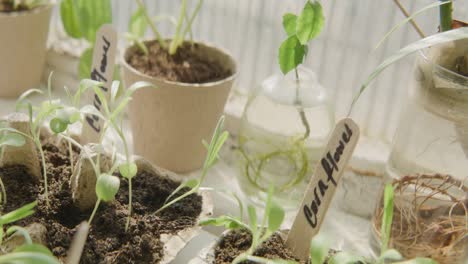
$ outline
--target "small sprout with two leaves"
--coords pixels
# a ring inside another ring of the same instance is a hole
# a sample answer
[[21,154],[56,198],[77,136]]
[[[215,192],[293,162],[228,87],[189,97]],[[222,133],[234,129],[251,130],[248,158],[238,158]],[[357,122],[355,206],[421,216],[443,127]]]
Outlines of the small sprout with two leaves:
[[[207,155],[203,165],[200,179],[192,179],[184,182],[175,189],[167,198],[164,205],[155,212],[158,213],[192,194],[197,193],[207,174],[211,167],[216,163],[219,158],[218,154],[229,135],[228,131],[223,131],[224,127],[224,115],[219,120],[216,127],[209,145],[204,142],[204,144],[207,148]],[[184,188],[188,188],[191,189],[184,193],[179,196],[175,196]]]
[[[146,46],[141,40],[145,33],[148,26],[149,26],[160,46],[164,49],[168,51],[170,55],[174,55],[179,47],[183,44],[183,43],[188,33],[191,41],[193,41],[192,32],[192,25],[202,5],[203,0],[199,0],[190,16],[188,15],[187,8],[187,0],[182,0],[179,17],[177,22],[175,18],[164,16],[160,16],[155,18],[151,18],[142,0],[134,0],[138,3],[138,8],[132,15],[129,25],[129,31],[126,35],[127,39],[135,43],[147,56],[148,50]],[[168,46],[166,42],[162,37],[156,26],[156,22],[163,19],[168,19],[176,25],[175,33]]]
[[37,202],[32,202],[4,215],[0,216],[0,246],[6,237],[16,234],[23,236],[25,243],[16,248],[11,252],[0,256],[0,263],[14,263],[37,264],[58,264],[59,262],[47,248],[40,244],[34,244],[27,230],[19,226],[11,226],[5,232],[4,226],[26,218],[34,213],[34,208],[37,204]]
[[[257,219],[257,213],[255,207],[251,205],[246,206],[249,218],[249,223],[247,224],[243,222],[241,218],[229,216],[223,216],[201,220],[199,224],[203,226],[210,225],[219,226],[223,226],[229,230],[242,229],[249,231],[252,236],[252,242],[250,247],[243,253],[236,257],[233,261],[233,263],[239,263],[248,260],[263,263],[274,263],[278,264],[283,263],[292,263],[288,261],[279,259],[275,260],[272,260],[254,256],[254,252],[277,231],[278,231],[284,219],[285,214],[283,209],[273,201],[274,190],[273,186],[270,186],[267,198],[262,222],[260,224]],[[239,207],[243,207],[239,200]]]

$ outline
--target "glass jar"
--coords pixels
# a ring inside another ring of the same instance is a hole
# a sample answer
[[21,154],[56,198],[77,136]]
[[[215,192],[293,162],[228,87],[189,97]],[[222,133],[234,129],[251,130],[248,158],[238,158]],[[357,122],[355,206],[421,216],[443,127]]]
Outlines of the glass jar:
[[275,198],[287,209],[297,208],[300,203],[317,161],[326,143],[327,138],[334,124],[334,112],[325,90],[319,83],[314,73],[306,68],[299,67],[297,72],[293,71],[286,75],[278,74],[269,77],[255,90],[250,95],[242,116],[238,140],[239,151],[240,169],[238,180],[243,191],[252,202],[260,206],[264,205],[266,194],[270,184],[275,186]]
[[[468,76],[467,66],[468,58],[468,42],[464,41],[430,48],[419,55],[408,102],[401,118],[386,169],[387,182],[392,182],[395,189],[394,196],[394,211],[390,247],[397,249],[405,258],[430,257],[441,263],[466,263],[468,250]],[[377,250],[381,236],[380,230],[383,211],[381,199],[372,219],[373,248]]]

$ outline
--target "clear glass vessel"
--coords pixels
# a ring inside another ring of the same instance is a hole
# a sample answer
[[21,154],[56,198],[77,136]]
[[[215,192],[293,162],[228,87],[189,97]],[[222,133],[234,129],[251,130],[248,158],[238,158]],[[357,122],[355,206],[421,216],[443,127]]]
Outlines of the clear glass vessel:
[[[420,53],[417,63],[407,105],[404,111],[393,143],[393,147],[387,165],[387,181],[392,183],[395,189],[393,222],[391,234],[391,248],[395,248],[406,258],[423,257],[430,257],[441,263],[467,263],[468,249],[468,76],[466,65],[468,54],[468,44],[465,40],[463,48],[460,43],[435,47]],[[372,221],[372,245],[375,250],[379,251],[381,232],[382,199],[375,211]]]
[[260,206],[264,204],[265,196],[270,184],[275,186],[275,198],[287,209],[296,208],[301,200],[308,182],[334,123],[334,110],[330,103],[325,90],[318,82],[315,73],[303,67],[299,67],[297,72],[293,71],[286,75],[279,74],[268,77],[250,96],[242,117],[238,144],[239,148],[240,172],[237,177],[243,191],[251,201]]

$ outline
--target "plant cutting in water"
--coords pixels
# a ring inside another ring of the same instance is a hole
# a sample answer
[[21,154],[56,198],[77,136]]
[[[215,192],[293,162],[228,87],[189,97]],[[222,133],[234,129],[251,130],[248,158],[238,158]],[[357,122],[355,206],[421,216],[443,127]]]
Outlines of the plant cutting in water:
[[71,37],[77,39],[84,39],[89,42],[91,48],[87,48],[82,54],[80,58],[78,70],[79,76],[81,78],[89,78],[91,72],[91,68],[93,53],[93,49],[97,32],[102,25],[112,23],[112,8],[110,0],[62,0],[60,6],[60,12],[62,23],[67,34]]
[[[275,187],[279,192],[283,192],[303,181],[306,176],[309,172],[309,156],[305,145],[310,136],[311,128],[304,109],[302,99],[300,98],[301,80],[300,72],[297,68],[304,62],[308,49],[308,45],[310,41],[317,37],[323,28],[324,22],[322,7],[318,1],[307,1],[299,15],[288,13],[283,16],[283,26],[287,36],[280,46],[278,56],[280,69],[285,75],[294,70],[295,78],[295,98],[293,104],[297,110],[303,127],[305,131],[303,135],[294,135],[282,142],[276,143],[267,141],[265,147],[269,149],[260,153],[249,153],[248,146],[250,142],[255,140],[243,135],[239,136],[239,150],[244,161],[241,169],[250,184],[266,193],[267,187],[273,179],[265,175],[268,167],[270,163],[282,160],[287,163],[291,168],[286,172],[281,175],[282,179],[287,179],[283,183],[275,182]],[[250,101],[246,105],[247,110],[250,106]]]
[[32,202],[6,214],[0,216],[0,246],[2,246],[4,240],[12,236],[21,235],[24,239],[25,243],[17,247],[11,252],[0,255],[0,263],[14,263],[47,264],[58,264],[59,262],[52,254],[49,249],[39,244],[33,243],[33,242],[27,230],[19,226],[12,225],[5,230],[6,226],[23,219],[33,214],[37,202]]
[[188,33],[190,37],[190,41],[193,42],[192,33],[192,25],[202,5],[203,0],[198,0],[195,8],[190,16],[188,15],[187,6],[187,0],[182,0],[179,17],[175,25],[176,28],[175,33],[169,44],[163,39],[155,23],[155,22],[165,17],[161,17],[151,18],[142,0],[135,0],[138,5],[138,8],[132,16],[130,21],[129,32],[125,35],[128,39],[136,43],[141,50],[147,55],[148,54],[148,50],[145,44],[141,40],[148,26],[161,47],[169,52],[170,55],[174,55],[183,43]]
[[201,220],[199,224],[203,226],[208,225],[219,226],[223,226],[230,230],[243,229],[248,231],[252,237],[252,241],[250,247],[244,252],[235,258],[232,263],[236,264],[247,260],[256,261],[261,258],[254,256],[254,252],[279,229],[284,219],[285,214],[283,209],[273,201],[274,187],[270,186],[265,207],[262,223],[258,223],[256,208],[252,205],[248,205],[247,210],[249,218],[249,223],[244,223],[242,220],[242,204],[238,200],[241,210],[241,214],[239,218],[230,216],[222,216],[215,218],[209,218]]

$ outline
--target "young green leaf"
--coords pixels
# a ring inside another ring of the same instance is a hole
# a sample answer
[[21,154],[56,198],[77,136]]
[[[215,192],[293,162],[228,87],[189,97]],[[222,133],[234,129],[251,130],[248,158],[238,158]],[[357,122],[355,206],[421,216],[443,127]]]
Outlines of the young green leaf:
[[33,252],[42,254],[47,255],[52,257],[53,255],[51,251],[46,247],[40,244],[28,243],[25,244],[20,246],[15,249],[14,252]]
[[381,255],[382,255],[386,252],[388,248],[391,235],[392,222],[393,218],[393,208],[394,188],[391,184],[387,184],[385,187],[384,194],[384,209],[382,218],[381,235]]
[[217,218],[211,218],[200,220],[199,223],[200,226],[205,226],[209,225],[216,226],[223,226],[227,228],[233,230],[231,229],[245,228],[249,230],[248,226],[247,226],[239,220],[235,218],[228,216],[221,216]]
[[75,38],[82,38],[82,33],[80,29],[79,19],[77,14],[76,5],[72,2],[75,0],[62,0],[60,6],[60,14],[62,21],[62,23],[66,32],[70,37]]
[[328,262],[330,264],[355,264],[360,262],[364,262],[364,261],[363,257],[353,255],[347,252],[339,252],[331,257]]
[[80,78],[84,79],[85,78],[89,78],[91,74],[92,61],[93,57],[93,48],[87,48],[82,54],[79,60],[78,70],[78,74]]
[[284,219],[285,213],[283,209],[278,205],[274,202],[272,202],[271,205],[269,212],[268,221],[268,225],[267,229],[272,233],[276,232],[280,227]]
[[405,57],[415,52],[435,45],[452,41],[462,39],[468,38],[468,28],[460,28],[429,36],[420,40],[408,45],[389,57],[376,68],[369,76],[362,86],[357,94],[354,98],[351,104],[349,113],[351,112],[355,104],[359,98],[373,80],[384,70],[391,65]]
[[258,225],[257,216],[256,210],[254,206],[250,205],[248,205],[247,210],[249,218],[249,223],[250,229],[253,234],[256,234],[257,232]]
[[42,252],[15,252],[0,256],[0,263],[9,263],[34,264],[60,264],[60,263],[55,257],[41,253]]
[[93,44],[95,41],[96,33],[102,25],[112,23],[112,8],[110,0],[74,0],[77,7],[78,15],[79,26],[84,38]]
[[14,222],[25,218],[33,214],[34,212],[33,208],[37,205],[37,201],[30,203],[23,206],[13,211],[8,213],[1,216],[0,217],[0,226],[2,225],[9,224]]
[[6,232],[7,235],[12,235],[13,233],[17,233],[21,235],[24,239],[26,244],[31,244],[33,243],[31,238],[28,232],[25,228],[18,226],[12,226],[8,228]]
[[132,162],[128,162],[130,163],[125,163],[119,166],[119,171],[121,175],[125,178],[130,179],[137,175],[137,171],[138,169],[136,164]]
[[52,118],[49,125],[51,130],[56,134],[58,134],[64,132],[68,127],[68,122],[66,122],[62,120],[59,118]]
[[16,101],[15,108],[16,111],[19,112],[21,108],[25,107],[27,105],[23,103],[26,98],[27,98],[31,95],[35,93],[42,94],[43,94],[43,91],[39,89],[29,89],[20,95]]
[[301,44],[297,36],[296,35],[292,35],[285,40],[281,45],[279,49],[279,62],[281,71],[285,74],[292,70],[302,63],[304,58],[305,52],[305,46]]
[[329,243],[325,238],[325,237],[319,235],[319,236],[314,237],[311,242],[310,253],[311,264],[312,263],[317,263],[321,264],[324,263],[328,255],[330,248]]
[[384,252],[379,256],[379,260],[381,263],[385,263],[385,261],[398,261],[403,259],[403,257],[397,250],[393,249],[389,249]]
[[98,199],[100,199],[106,202],[110,202],[110,201],[114,200],[115,196],[117,193],[120,186],[120,181],[118,177],[111,175],[105,174],[101,174],[98,178],[96,184],[96,192]]
[[321,31],[323,27],[324,23],[324,18],[321,4],[317,1],[312,2],[308,1],[305,5],[300,15],[297,19],[296,28],[296,34],[299,40],[302,45],[307,45],[308,41],[316,37]]
[[285,13],[287,14],[283,15],[283,20],[282,25],[283,23],[283,27],[288,36],[295,35],[296,33],[296,25],[297,17],[295,14],[289,13]]
[[144,9],[140,7],[132,14],[130,21],[129,28],[129,32],[133,34],[135,36],[139,38],[143,37],[146,31],[148,24],[148,23],[144,15]]
[[23,146],[25,143],[25,138],[23,135],[16,133],[8,133],[1,136],[0,137],[0,148],[5,145],[17,147]]
[[166,203],[179,192],[184,188],[189,187],[187,188],[193,189],[197,187],[200,183],[198,179],[191,179],[182,183],[166,198],[165,203]]
[[404,261],[395,263],[396,264],[438,264],[438,262],[432,259],[426,258],[415,258],[413,259]]

